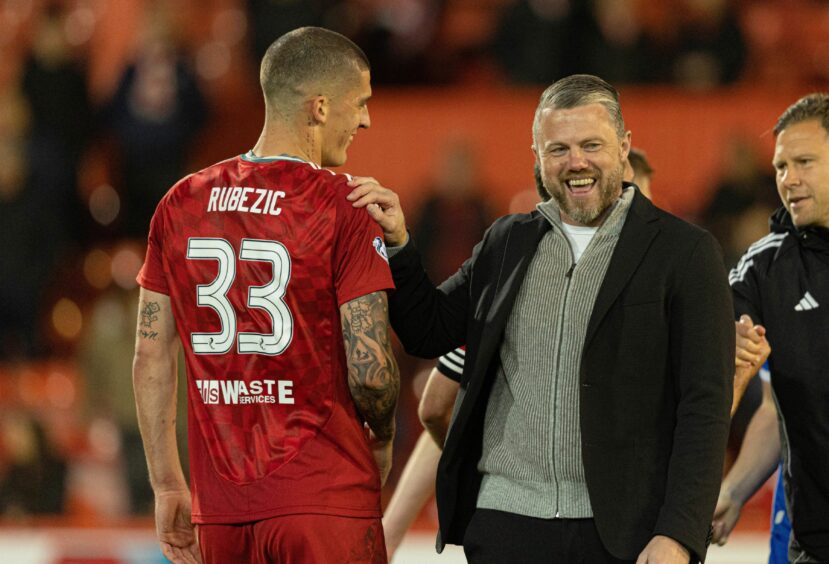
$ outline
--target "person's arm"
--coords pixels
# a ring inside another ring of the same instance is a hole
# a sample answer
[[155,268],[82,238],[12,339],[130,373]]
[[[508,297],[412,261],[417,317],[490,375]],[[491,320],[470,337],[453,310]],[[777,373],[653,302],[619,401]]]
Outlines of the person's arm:
[[763,380],[763,398],[748,427],[737,459],[722,484],[713,522],[713,542],[724,545],[736,523],[743,505],[771,475],[778,466],[781,453],[781,446],[778,423],[777,408],[773,398],[770,383]]
[[661,554],[672,554],[671,562],[688,561],[686,550],[699,559],[703,559],[707,550],[706,542],[720,484],[726,444],[730,423],[729,410],[732,402],[735,346],[735,331],[731,313],[733,309],[731,294],[718,245],[710,234],[705,233],[697,241],[695,247],[682,264],[682,275],[673,291],[670,313],[670,355],[676,400],[672,447],[668,464],[664,497],[653,532],[653,538],[640,556],[641,561],[658,561]]
[[471,258],[466,261],[456,273],[437,288],[428,278],[416,247],[407,235],[405,220],[397,194],[379,184],[375,179],[366,177],[355,177],[348,185],[354,189],[346,198],[355,208],[365,208],[370,216],[382,229],[386,244],[390,247],[398,247],[389,260],[396,289],[389,299],[391,313],[390,318],[399,340],[409,354],[423,358],[435,358],[464,343],[467,333],[471,273],[487,237],[475,247]]
[[442,452],[425,430],[420,436],[405,466],[388,506],[385,511],[383,518],[383,524],[387,553],[390,561],[406,534],[427,500],[434,494],[437,466]]
[[453,408],[460,384],[443,374],[436,368],[431,372],[418,407],[418,414],[421,422],[438,447],[442,449],[446,439]]
[[733,397],[731,411],[732,418],[738,408],[741,400],[750,381],[758,372],[772,351],[765,337],[766,331],[762,325],[755,325],[749,315],[743,314],[739,321],[735,323],[736,333],[736,345],[735,368]]
[[427,430],[422,433],[407,462],[384,516],[383,521],[387,550],[390,559],[401,542],[407,531],[425,503],[434,493],[437,466],[441,453],[459,384],[443,374],[435,366],[430,374],[420,401],[418,412],[421,420]]
[[391,468],[392,445],[395,432],[395,414],[400,386],[399,370],[393,354],[389,330],[387,295],[383,290],[358,297],[343,304],[340,308],[342,328],[348,372],[348,385],[357,409],[370,430],[373,453],[381,474],[381,484],[385,483]]
[[139,426],[149,470],[150,481],[155,495],[155,517],[157,533],[162,553],[175,564],[182,563],[190,564],[202,562],[191,517],[191,499],[178,454],[176,435],[177,360],[180,345],[169,296],[142,288],[140,292],[135,352],[133,363],[133,382]]

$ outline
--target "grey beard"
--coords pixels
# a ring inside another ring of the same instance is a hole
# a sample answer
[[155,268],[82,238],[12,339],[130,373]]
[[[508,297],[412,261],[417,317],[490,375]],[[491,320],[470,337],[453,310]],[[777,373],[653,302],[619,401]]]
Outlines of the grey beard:
[[600,197],[598,202],[595,206],[587,207],[581,207],[571,206],[566,197],[566,192],[567,188],[562,184],[562,189],[559,191],[551,192],[553,197],[557,202],[561,210],[565,213],[572,219],[580,224],[587,225],[592,223],[604,213],[616,200],[616,187],[620,187],[622,183],[623,172],[624,168],[621,168],[609,174],[606,179],[603,178],[599,179],[599,183]]

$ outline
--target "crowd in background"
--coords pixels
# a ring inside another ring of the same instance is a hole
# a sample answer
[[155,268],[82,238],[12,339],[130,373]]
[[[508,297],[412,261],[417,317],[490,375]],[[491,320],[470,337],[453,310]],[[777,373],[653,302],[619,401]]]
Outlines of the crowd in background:
[[[236,128],[247,104],[234,96],[242,89],[256,92],[256,62],[275,36],[301,25],[321,25],[345,33],[367,51],[375,84],[423,88],[454,84],[544,85],[573,72],[595,73],[617,85],[672,85],[704,92],[742,82],[769,89],[785,84],[810,86],[829,83],[829,6],[818,1],[624,0],[414,0],[130,2],[136,39],[121,61],[104,62],[108,21],[117,3],[91,0],[7,0],[0,7],[0,377],[0,515],[11,519],[47,513],[107,517],[149,513],[152,502],[134,411],[130,375],[137,290],[134,277],[143,259],[143,242],[155,204],[179,177],[210,162],[208,132]],[[456,138],[420,195],[414,230],[432,277],[440,281],[456,269],[494,216],[508,212],[487,202],[487,179],[480,174],[474,147]],[[700,203],[695,219],[716,234],[730,267],[749,245],[767,232],[767,218],[778,203],[771,169],[744,138],[732,138],[712,198]],[[431,365],[400,356],[406,390],[401,399],[397,471],[420,431],[415,412],[418,374]],[[670,173],[656,166],[655,193]],[[803,26],[786,25],[777,15],[784,12]],[[199,10],[199,30],[184,23]],[[525,212],[533,202],[523,194],[518,208]]]

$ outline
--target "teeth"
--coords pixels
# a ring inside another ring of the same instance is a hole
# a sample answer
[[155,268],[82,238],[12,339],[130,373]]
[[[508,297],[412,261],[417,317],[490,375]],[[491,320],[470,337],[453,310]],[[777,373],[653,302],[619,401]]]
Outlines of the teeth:
[[593,183],[593,179],[589,178],[585,178],[583,179],[574,179],[569,181],[569,185],[572,186],[585,186]]

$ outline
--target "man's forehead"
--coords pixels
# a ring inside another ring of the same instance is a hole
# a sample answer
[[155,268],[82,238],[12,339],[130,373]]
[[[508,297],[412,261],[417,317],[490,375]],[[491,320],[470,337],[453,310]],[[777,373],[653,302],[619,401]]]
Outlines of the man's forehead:
[[600,104],[589,104],[570,108],[560,108],[550,107],[542,109],[540,120],[542,128],[547,130],[552,133],[561,128],[565,128],[570,125],[577,124],[581,127],[606,127],[615,131],[614,125],[610,115],[606,108]]
[[807,144],[829,143],[829,131],[826,130],[819,119],[815,118],[795,123],[788,126],[777,135],[775,151],[778,152],[793,148],[801,147]]

